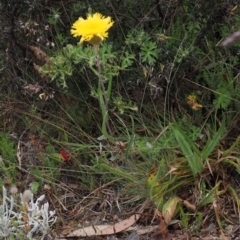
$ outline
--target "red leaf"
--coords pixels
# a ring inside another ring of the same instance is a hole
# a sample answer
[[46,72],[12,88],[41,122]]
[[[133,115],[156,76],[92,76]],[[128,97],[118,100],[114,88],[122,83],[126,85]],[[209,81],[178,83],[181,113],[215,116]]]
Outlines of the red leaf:
[[64,161],[69,162],[70,160],[70,156],[65,152],[67,151],[61,150],[60,152],[64,160]]

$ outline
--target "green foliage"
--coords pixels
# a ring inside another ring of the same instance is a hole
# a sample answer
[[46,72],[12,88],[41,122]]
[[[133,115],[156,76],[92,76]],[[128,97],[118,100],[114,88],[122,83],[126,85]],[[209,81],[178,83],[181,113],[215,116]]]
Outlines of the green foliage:
[[0,164],[1,168],[0,172],[3,180],[5,179],[8,182],[15,182],[17,176],[16,175],[16,168],[17,164],[16,153],[16,147],[15,143],[11,140],[9,139],[10,135],[11,134],[7,133],[0,132]]
[[[166,201],[176,194],[184,200],[186,196],[194,200],[199,211],[210,206],[216,196],[222,198],[222,189],[231,194],[239,209],[239,201],[232,182],[224,186],[226,177],[229,173],[239,174],[239,140],[235,139],[238,134],[238,119],[240,95],[240,89],[237,42],[232,46],[224,48],[220,47],[220,41],[236,30],[240,23],[239,9],[233,11],[231,6],[226,7],[225,1],[155,1],[138,0],[114,1],[74,1],[53,1],[50,7],[45,5],[49,1],[2,1],[0,9],[2,14],[0,20],[2,32],[1,69],[1,113],[3,128],[9,125],[15,129],[28,128],[47,138],[41,154],[41,167],[32,166],[28,169],[35,177],[32,187],[32,191],[41,191],[45,181],[55,183],[65,179],[81,183],[86,191],[82,194],[93,194],[104,185],[116,181],[115,189],[125,189],[134,194],[133,199],[151,198],[161,210]],[[102,42],[98,52],[87,43],[81,44],[70,35],[70,25],[80,17],[85,17],[90,12],[99,12],[114,19],[114,27],[109,31],[107,40]],[[0,133],[1,174],[12,181],[16,180],[16,144],[10,141],[7,134]],[[51,64],[42,65],[41,59],[37,59],[41,68],[40,73],[32,67],[36,57],[27,48],[31,45],[37,45],[49,55]],[[193,109],[186,101],[188,94],[195,94],[203,107],[199,109]],[[181,208],[181,224],[186,230],[189,226],[190,214]],[[47,101],[40,99],[36,85],[45,93],[55,91],[55,96]],[[64,162],[59,150],[67,148],[71,152],[72,161],[68,163]],[[199,212],[196,218],[196,232],[200,227],[204,213]],[[25,87],[30,85],[34,90],[29,93]],[[146,187],[146,178],[152,180]],[[191,191],[200,198],[190,196]],[[191,190],[184,196],[184,189]],[[153,88],[158,90],[157,94],[153,93]],[[153,168],[153,174],[147,171]],[[226,122],[222,120],[226,114]],[[144,190],[139,194],[139,188]]]
[[122,97],[119,97],[115,99],[114,100],[113,102],[114,104],[117,108],[120,113],[121,114],[122,114],[128,109],[133,111],[137,111],[138,110],[138,106],[137,108],[136,104],[130,103],[132,102],[127,103],[123,102]]
[[156,59],[158,56],[158,51],[157,46],[155,42],[146,42],[148,43],[144,43],[141,47],[142,62],[147,63],[149,65],[154,65],[156,61]]
[[195,143],[190,140],[184,133],[180,131],[177,125],[172,125],[171,127],[174,133],[178,143],[191,168],[193,175],[195,175],[203,170],[203,164],[202,160],[200,156],[200,153],[198,149],[195,145]]
[[200,212],[198,211],[196,215],[196,217],[195,226],[196,226],[193,232],[196,234],[201,230],[202,220],[203,222],[203,216],[202,212]]
[[203,161],[207,161],[206,160],[212,153],[219,143],[220,140],[225,131],[225,120],[223,120],[221,124],[221,125],[216,133],[211,137],[208,136],[208,141],[206,142],[206,146],[202,149],[201,154],[201,158],[202,156]]
[[[77,73],[81,73],[87,68],[93,72],[94,74],[98,76],[97,70],[95,67],[95,56],[94,50],[91,46],[85,47],[79,44],[78,46],[68,45],[60,52],[54,57],[50,58],[51,65],[46,64],[42,67],[41,72],[49,75],[52,81],[56,81],[57,87],[62,88],[67,88],[67,80],[69,80],[69,76],[72,76],[73,72]],[[119,62],[118,53],[113,51],[112,46],[103,43],[100,49],[99,54],[101,59],[101,63],[103,66],[102,71],[104,82],[118,75],[120,70],[123,70],[129,66],[132,62],[133,56],[126,52],[125,53],[125,57],[122,56]],[[87,79],[86,75],[83,79]]]
[[181,130],[180,126],[176,124],[171,124],[171,128],[175,136],[180,148],[181,149],[189,164],[191,168],[193,175],[195,175],[199,173],[203,170],[205,162],[214,150],[218,144],[225,130],[225,121],[223,121],[220,128],[219,129],[215,134],[214,136],[210,137],[201,151],[200,152],[198,148],[196,145],[194,140],[192,140],[182,131]]
[[53,8],[50,10],[52,10],[52,14],[49,15],[48,23],[51,25],[52,25],[56,26],[58,21],[59,21],[61,13],[60,10],[60,8],[55,9]]
[[203,193],[201,197],[201,199],[198,203],[198,206],[201,207],[205,206],[212,203],[217,194],[218,196],[218,189],[221,183],[221,181],[218,181],[216,185],[208,191],[208,190]]
[[[50,58],[50,62],[51,61],[53,65],[51,67],[49,65],[45,65],[45,67],[40,71],[44,74],[48,74],[51,78],[51,82],[52,81],[56,80],[56,85],[60,88],[65,89],[63,88],[67,88],[66,80],[67,76],[71,76],[73,70],[71,65],[69,61],[66,57],[62,56],[58,56],[54,58]],[[50,69],[48,68],[50,67]]]
[[219,88],[216,90],[217,94],[216,93],[217,97],[213,100],[213,103],[216,109],[222,109],[226,110],[230,105],[231,101],[231,92],[230,92],[225,88]]
[[[227,61],[222,59],[221,60],[222,56],[219,52],[219,59],[218,59],[214,56],[213,55],[212,62],[209,67],[209,69],[206,68],[202,70],[200,75],[197,77],[199,78],[203,77],[204,80],[208,85],[214,94],[215,97],[213,101],[214,107],[217,109],[222,109],[226,110],[231,107],[231,104],[233,99],[238,100],[239,98],[239,92],[237,87],[236,89],[236,85],[238,84],[236,80],[233,76],[233,71],[232,73],[233,66],[237,64],[237,58],[235,57],[230,57],[229,59],[229,63],[225,62]],[[208,99],[207,95],[206,98]]]
[[188,212],[184,212],[184,211],[181,207],[180,210],[180,216],[181,218],[180,223],[183,228],[183,229],[188,230],[189,230],[189,214]]
[[11,134],[7,133],[0,132],[0,148],[1,156],[8,161],[8,162],[12,164],[16,163],[16,146],[12,140],[10,140],[10,135]]
[[150,41],[151,39],[150,35],[143,30],[138,31],[134,30],[131,30],[127,35],[125,42],[127,46],[133,45],[137,46],[141,46],[145,43]]

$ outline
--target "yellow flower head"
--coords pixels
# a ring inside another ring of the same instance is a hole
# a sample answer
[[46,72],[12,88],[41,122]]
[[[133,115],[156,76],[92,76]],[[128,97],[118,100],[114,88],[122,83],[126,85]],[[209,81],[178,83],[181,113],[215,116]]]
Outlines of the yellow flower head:
[[193,110],[198,110],[203,107],[202,106],[202,105],[196,102],[198,101],[196,101],[197,99],[196,95],[192,94],[190,94],[187,98],[187,103],[191,106]]
[[72,26],[71,33],[74,37],[78,37],[81,36],[80,44],[84,41],[87,41],[93,44],[97,44],[102,40],[103,40],[108,37],[108,29],[112,26],[114,22],[111,19],[111,17],[106,17],[102,16],[99,12],[94,14],[88,14],[87,19],[84,19],[80,17]]

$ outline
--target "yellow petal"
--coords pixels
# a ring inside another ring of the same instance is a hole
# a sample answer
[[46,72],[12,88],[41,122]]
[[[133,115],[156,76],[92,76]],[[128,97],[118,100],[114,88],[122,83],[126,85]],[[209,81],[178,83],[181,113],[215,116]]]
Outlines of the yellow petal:
[[88,14],[88,15],[86,20],[80,17],[72,26],[71,33],[74,37],[78,37],[81,36],[81,38],[80,42],[87,41],[91,41],[91,39],[95,36],[99,37],[102,41],[103,40],[108,37],[108,32],[107,32],[114,22],[111,19],[111,17],[105,17],[103,16],[99,13],[92,14],[94,15]]

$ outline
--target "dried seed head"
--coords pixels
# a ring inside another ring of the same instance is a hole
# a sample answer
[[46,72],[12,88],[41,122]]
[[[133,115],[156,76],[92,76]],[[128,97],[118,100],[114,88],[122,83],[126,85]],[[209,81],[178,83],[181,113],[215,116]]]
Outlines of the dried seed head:
[[27,204],[30,200],[33,194],[31,190],[25,190],[23,194],[21,196],[21,200],[23,204]]
[[18,191],[18,187],[17,189],[16,185],[12,185],[10,188],[9,192],[12,194],[16,194]]

